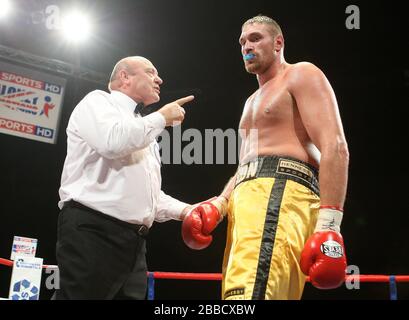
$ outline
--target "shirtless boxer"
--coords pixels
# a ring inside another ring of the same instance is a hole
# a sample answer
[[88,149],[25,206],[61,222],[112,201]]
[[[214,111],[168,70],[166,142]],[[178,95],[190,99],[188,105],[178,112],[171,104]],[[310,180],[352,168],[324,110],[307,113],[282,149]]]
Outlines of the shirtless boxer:
[[[256,16],[243,24],[239,41],[246,71],[257,76],[259,89],[247,99],[240,123],[242,142],[239,168],[220,196],[203,203],[191,211],[185,218],[182,229],[184,239],[187,245],[195,249],[205,248],[211,241],[211,232],[228,212],[228,233],[223,265],[222,299],[301,299],[306,275],[310,275],[312,284],[319,288],[328,289],[340,286],[345,279],[346,260],[340,228],[346,191],[349,155],[335,95],[325,75],[313,64],[304,62],[293,64],[287,63],[284,58],[284,38],[279,25],[267,16]],[[256,143],[250,139],[250,129],[256,129],[258,134]]]

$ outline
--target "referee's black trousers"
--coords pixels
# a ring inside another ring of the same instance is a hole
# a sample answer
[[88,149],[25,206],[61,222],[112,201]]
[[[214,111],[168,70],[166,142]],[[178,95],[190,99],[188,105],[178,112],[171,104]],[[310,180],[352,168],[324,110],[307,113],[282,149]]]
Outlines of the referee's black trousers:
[[146,246],[144,237],[140,234],[135,226],[100,213],[86,207],[76,206],[70,202],[65,205],[59,215],[56,254],[59,269],[60,289],[55,292],[54,299],[61,299],[145,299],[147,286]]

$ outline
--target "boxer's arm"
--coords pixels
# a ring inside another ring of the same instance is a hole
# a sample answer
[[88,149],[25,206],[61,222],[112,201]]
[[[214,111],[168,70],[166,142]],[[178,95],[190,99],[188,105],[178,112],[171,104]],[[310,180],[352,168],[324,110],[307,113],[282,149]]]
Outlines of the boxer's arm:
[[234,189],[236,176],[234,175],[228,182],[220,195],[220,197],[224,197],[227,200],[229,200],[232,192],[233,190]]
[[234,187],[235,177],[232,177],[220,195],[195,205],[184,215],[182,226],[182,237],[186,245],[192,249],[197,250],[203,249],[209,246],[213,238],[211,234],[217,226],[227,214],[228,200]]
[[291,92],[295,98],[302,121],[312,142],[316,145],[321,152],[321,156],[319,177],[321,200],[321,206],[314,232],[306,242],[301,254],[300,265],[303,272],[309,276],[313,285],[322,289],[329,289],[338,287],[343,283],[347,264],[343,239],[340,232],[340,228],[342,217],[342,208],[345,200],[347,184],[348,162],[349,156],[335,95],[328,81],[323,73],[312,64],[303,63],[297,65],[291,85]]
[[291,76],[290,85],[290,90],[296,101],[303,124],[307,132],[313,143],[317,146],[321,153],[319,176],[321,205],[327,205],[336,206],[342,209],[346,196],[349,155],[346,141],[335,95],[329,82],[325,76],[318,68],[311,64],[307,63],[301,63],[293,67],[294,71]]

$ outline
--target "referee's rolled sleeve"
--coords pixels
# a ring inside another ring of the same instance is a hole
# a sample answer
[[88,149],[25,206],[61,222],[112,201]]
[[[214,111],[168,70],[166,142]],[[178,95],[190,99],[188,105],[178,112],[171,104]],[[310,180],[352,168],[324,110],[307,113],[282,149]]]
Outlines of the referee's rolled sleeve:
[[151,126],[158,129],[162,131],[165,127],[166,126],[166,122],[165,118],[161,113],[157,112],[154,112],[144,117],[143,119],[151,124]]
[[160,222],[164,222],[170,220],[181,220],[181,216],[182,212],[189,204],[185,203],[174,198],[168,195],[161,191],[158,202],[157,209],[155,217],[155,221]]

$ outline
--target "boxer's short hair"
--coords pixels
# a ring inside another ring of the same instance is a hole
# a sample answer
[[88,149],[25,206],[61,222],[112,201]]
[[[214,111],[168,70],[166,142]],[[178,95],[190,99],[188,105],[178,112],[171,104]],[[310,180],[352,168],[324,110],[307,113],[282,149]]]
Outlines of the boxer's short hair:
[[248,19],[242,26],[242,30],[246,25],[251,24],[258,23],[263,24],[267,24],[269,27],[270,25],[271,35],[274,37],[278,35],[283,35],[282,30],[278,23],[276,21],[269,17],[264,15],[258,15]]

